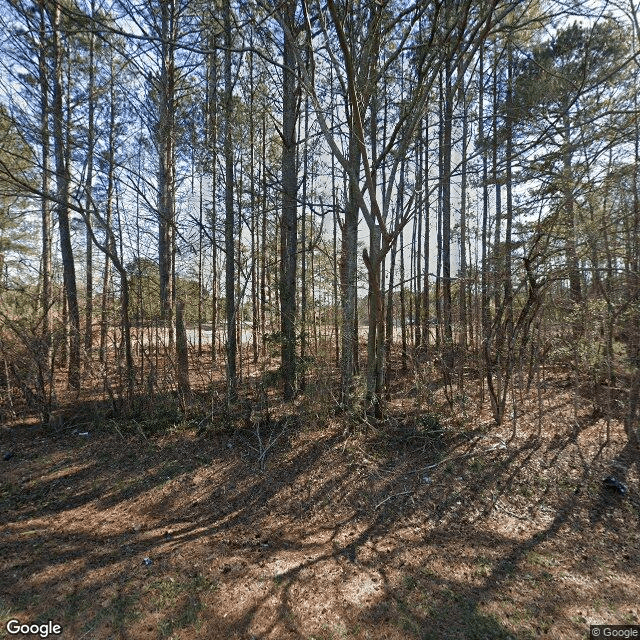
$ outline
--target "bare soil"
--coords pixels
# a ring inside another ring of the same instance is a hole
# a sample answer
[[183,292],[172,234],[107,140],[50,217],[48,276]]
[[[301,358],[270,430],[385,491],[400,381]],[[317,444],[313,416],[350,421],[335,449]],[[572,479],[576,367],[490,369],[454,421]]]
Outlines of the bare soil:
[[[337,412],[320,396],[244,417],[221,423],[181,419],[173,428],[153,436],[140,427],[90,418],[52,432],[32,423],[1,427],[2,453],[14,454],[0,464],[0,637],[7,637],[6,620],[60,623],[64,639],[323,639],[483,639],[587,638],[590,623],[640,624],[640,452],[629,447],[621,423],[611,418],[606,442],[606,418],[597,415],[587,397],[577,403],[560,378],[546,385],[542,397],[522,398],[513,439],[511,422],[498,428],[472,394],[450,408],[436,392],[427,402],[413,391],[391,405],[387,419],[376,424]],[[604,485],[602,479],[614,475],[630,488],[624,497]]]

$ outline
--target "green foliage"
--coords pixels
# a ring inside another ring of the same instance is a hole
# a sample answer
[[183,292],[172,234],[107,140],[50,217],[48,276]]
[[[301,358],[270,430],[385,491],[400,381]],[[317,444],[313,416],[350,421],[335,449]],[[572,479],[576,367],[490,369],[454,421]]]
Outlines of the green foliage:
[[27,220],[25,211],[26,203],[24,188],[30,184],[32,165],[30,148],[23,139],[5,107],[0,104],[0,291],[13,287],[22,287],[25,283],[24,276],[28,273],[24,268],[24,257],[35,254],[32,221]]
[[581,113],[586,108],[606,99],[602,92],[604,82],[611,88],[616,78],[617,67],[628,51],[627,39],[620,25],[614,19],[600,20],[592,26],[586,26],[576,22],[556,32],[555,36],[533,47],[530,57],[523,61],[516,83],[516,98],[513,105],[519,116],[534,120],[551,112],[557,116],[572,108],[579,97]]

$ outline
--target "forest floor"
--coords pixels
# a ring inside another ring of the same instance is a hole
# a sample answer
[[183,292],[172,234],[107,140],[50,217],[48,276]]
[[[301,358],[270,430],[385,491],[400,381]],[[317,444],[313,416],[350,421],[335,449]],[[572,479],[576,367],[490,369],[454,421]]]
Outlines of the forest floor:
[[[313,389],[291,406],[272,404],[269,413],[221,424],[184,419],[162,433],[150,434],[139,423],[121,424],[101,418],[49,433],[30,423],[0,427],[2,454],[14,454],[0,463],[0,638],[7,638],[6,621],[59,623],[63,639],[239,639],[472,639],[588,638],[590,624],[640,624],[640,452],[629,447],[620,422],[611,419],[609,443],[605,442],[606,425],[587,398],[575,399],[563,375],[546,381],[540,395],[521,398],[515,438],[510,422],[498,428],[471,392],[451,409],[437,389],[426,398],[406,380],[407,394],[396,393],[385,422],[373,424],[337,412]],[[629,486],[625,497],[607,488],[601,481],[614,475]]]

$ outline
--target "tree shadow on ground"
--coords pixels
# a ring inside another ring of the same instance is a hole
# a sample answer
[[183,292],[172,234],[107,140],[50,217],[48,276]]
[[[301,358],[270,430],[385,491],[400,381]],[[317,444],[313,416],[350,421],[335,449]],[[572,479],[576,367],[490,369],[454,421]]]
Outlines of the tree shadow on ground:
[[625,445],[619,452],[614,459],[609,462],[603,470],[609,478],[613,478],[623,485],[626,490],[621,494],[621,490],[604,482],[604,478],[601,478],[597,499],[592,503],[590,511],[590,521],[592,525],[604,521],[610,521],[609,515],[616,510],[623,510],[633,517],[634,511],[636,517],[640,517],[640,487],[630,484],[629,478],[634,467],[636,468],[636,475],[640,475],[640,457],[637,447],[628,440]]
[[[263,470],[250,431],[242,437],[163,441],[108,436],[101,442],[50,440],[45,454],[36,447],[31,458],[24,457],[30,479],[4,491],[1,500],[10,517],[2,526],[1,570],[12,581],[1,588],[7,610],[32,611],[39,619],[62,618],[72,637],[167,638],[184,630],[193,638],[247,638],[258,633],[261,638],[327,638],[349,637],[398,638],[512,638],[514,626],[520,639],[532,637],[532,620],[505,622],[487,606],[518,574],[529,555],[561,534],[577,503],[572,487],[562,487],[564,499],[550,524],[520,540],[490,533],[481,526],[500,500],[509,500],[525,487],[544,442],[522,439],[503,449],[478,436],[467,442],[450,442],[450,449],[431,448],[419,460],[394,456],[391,446],[375,465],[344,438],[340,429],[319,436],[304,432],[302,420],[274,445]],[[423,559],[457,547],[461,537],[477,546],[470,555],[471,576],[434,569]],[[96,522],[79,522],[73,512],[91,506]],[[543,618],[551,618],[558,603],[550,602]],[[313,599],[330,603],[326,614]],[[530,618],[534,618],[537,603],[531,600]],[[526,499],[545,500],[543,491]],[[581,482],[586,482],[589,470],[584,468]],[[546,580],[541,569],[535,579]]]

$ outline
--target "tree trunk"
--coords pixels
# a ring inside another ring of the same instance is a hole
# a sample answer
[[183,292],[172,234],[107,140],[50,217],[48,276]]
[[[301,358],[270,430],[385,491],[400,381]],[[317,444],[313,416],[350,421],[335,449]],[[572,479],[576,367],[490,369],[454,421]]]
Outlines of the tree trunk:
[[453,320],[452,313],[451,262],[451,161],[453,112],[453,102],[451,72],[451,62],[447,58],[445,65],[444,107],[443,118],[443,158],[441,179],[442,183],[442,260],[443,294],[444,351],[444,363],[446,376],[450,375],[453,368],[453,347],[452,328]]
[[[357,292],[357,236],[358,208],[355,191],[360,187],[350,179],[348,188],[349,192],[342,235],[341,268],[342,294],[342,341],[341,364],[341,401],[344,406],[348,406],[352,402],[353,386],[353,377],[355,369],[355,352],[358,340],[356,318]],[[357,141],[353,132],[350,134],[349,151],[349,158],[355,175],[359,175],[360,155]]]
[[513,58],[513,45],[509,41],[507,55],[507,74],[506,115],[505,121],[506,135],[506,156],[505,160],[506,168],[506,204],[504,276],[504,301],[506,312],[507,339],[509,346],[509,358],[513,357],[512,349],[513,315],[512,255],[513,199],[513,178],[512,174],[513,152],[513,70],[514,63]]
[[[467,191],[467,172],[468,128],[468,107],[465,95],[465,83],[460,81],[459,88],[460,101],[462,106],[462,130],[461,175],[460,216],[460,259],[459,282],[459,317],[460,329],[459,333],[460,359],[459,365],[460,369],[460,383],[463,384],[464,362],[467,346],[467,308],[466,304],[467,278],[467,257],[466,253],[467,233],[466,203]],[[462,73],[462,64],[459,64],[459,73]]]
[[158,178],[159,256],[159,266],[161,319],[169,334],[169,348],[173,347],[174,334],[173,327],[173,311],[175,296],[174,286],[175,282],[174,258],[175,194],[175,140],[176,136],[175,113],[175,83],[176,79],[175,56],[177,22],[175,0],[160,3],[161,67],[158,83],[159,114],[158,131],[159,173]]
[[188,347],[188,343],[186,329],[184,319],[184,301],[180,299],[177,303],[176,308],[176,343],[177,365],[177,374],[178,392],[182,405],[191,396],[191,390],[189,376]]
[[267,144],[266,129],[266,109],[263,105],[262,120],[262,151],[261,166],[262,176],[261,229],[260,252],[260,330],[262,337],[262,356],[265,357],[266,353],[266,319],[267,297],[267,270],[266,266],[267,244],[267,177],[266,148]]
[[[43,0],[39,5],[39,30],[38,71],[40,94],[40,124],[42,140],[41,144],[42,164],[42,179],[41,186],[42,192],[41,207],[42,251],[42,289],[41,308],[42,312],[43,364],[42,370],[48,372],[51,355],[51,309],[52,303],[51,292],[51,212],[49,199],[50,181],[50,141],[49,118],[49,78],[47,58],[46,33],[46,18]],[[41,382],[44,388],[45,383],[43,378]]]
[[405,269],[404,252],[402,249],[400,252],[400,312],[401,334],[401,343],[402,347],[401,352],[401,367],[403,372],[407,372],[407,363],[408,359],[407,346],[407,332],[406,324],[407,316],[406,311],[405,288]]
[[423,290],[422,294],[423,298],[423,320],[422,335],[425,358],[428,358],[429,349],[431,334],[431,320],[429,281],[430,245],[430,205],[429,182],[429,122],[427,113],[425,120],[424,158],[423,162],[424,184],[423,191],[425,195],[423,203],[425,220],[424,231],[425,235],[424,244],[424,265]]
[[198,300],[197,316],[198,330],[198,355],[202,357],[203,349],[203,291],[204,287],[203,278],[203,260],[204,238],[204,213],[203,190],[203,175],[201,171],[198,177],[199,189],[199,205],[198,209],[199,213],[198,226]]
[[370,244],[369,253],[365,251],[363,255],[369,278],[369,308],[368,351],[366,387],[366,407],[373,407],[373,411],[376,418],[382,418],[382,406],[381,389],[382,373],[380,369],[383,359],[380,353],[384,338],[383,313],[383,301],[381,293],[381,228],[375,225],[370,231]]
[[60,38],[60,28],[61,10],[59,5],[51,8],[50,20],[52,25],[53,69],[54,88],[53,99],[53,127],[56,179],[56,188],[57,210],[63,268],[63,274],[70,325],[70,353],[68,371],[68,381],[71,388],[80,389],[80,318],[78,302],[74,257],[72,248],[69,212],[70,178],[70,168],[67,161],[67,150],[64,132],[63,83],[63,69],[64,51]]
[[[422,200],[422,196],[420,195],[416,198],[415,207],[415,216],[417,220],[417,243],[415,259],[415,316],[414,320],[415,330],[415,346],[420,347],[424,339],[422,332],[422,321],[424,312],[422,308],[423,297],[422,296],[422,267],[423,263],[422,256],[423,215]],[[422,142],[419,136],[415,148],[417,171],[416,182],[416,187],[419,194],[423,193],[424,168],[422,165]]]
[[114,88],[114,75],[115,71],[112,67],[110,83],[110,102],[109,125],[107,157],[108,161],[105,215],[105,230],[107,237],[105,243],[106,247],[103,282],[100,340],[100,361],[106,364],[106,346],[108,331],[108,315],[107,310],[110,279],[111,260],[116,251],[115,241],[111,225],[113,209],[115,173],[115,120],[116,104]]
[[[481,250],[481,323],[482,331],[481,340],[483,357],[481,361],[484,365],[484,372],[488,381],[492,375],[490,350],[491,344],[491,322],[489,302],[488,279],[489,265],[487,259],[488,255],[487,246],[489,239],[488,216],[489,203],[488,186],[488,162],[486,144],[486,138],[484,132],[484,52],[482,48],[480,53],[479,88],[479,138],[482,157],[482,221]],[[482,391],[484,395],[484,385]]]
[[[398,249],[398,242],[400,245],[400,251],[402,251],[402,235],[400,234],[394,241],[391,250],[388,290],[386,320],[385,353],[390,357],[393,340],[393,331],[394,291],[395,266]],[[404,190],[405,168],[405,162],[403,161],[400,167],[400,174],[396,212],[396,219],[400,218],[404,205]],[[400,287],[405,286],[401,278]],[[389,398],[388,384],[387,386],[387,398]]]
[[[576,239],[577,227],[574,208],[571,142],[571,128],[569,114],[565,113],[563,120],[563,130],[564,136],[563,147],[564,188],[565,210],[567,229],[566,246],[567,266],[570,288],[570,298],[573,304],[577,306],[582,300],[581,282],[579,265],[576,250]],[[579,329],[579,322],[574,328]]]
[[499,91],[498,45],[496,40],[494,44],[493,91],[492,97],[493,101],[493,113],[492,124],[493,128],[492,143],[492,153],[493,151],[492,164],[493,181],[495,189],[495,223],[493,257],[493,283],[494,302],[496,310],[500,305],[500,295],[502,280],[502,276],[501,269],[502,265],[500,244],[501,240],[502,210],[502,187],[499,175],[498,133]]
[[284,386],[284,400],[292,400],[296,392],[296,279],[297,235],[297,192],[296,141],[297,100],[294,44],[291,40],[291,32],[294,28],[296,0],[289,0],[285,5],[285,14],[283,18],[289,29],[285,31],[284,40],[283,62],[282,165],[282,208],[280,246],[281,250],[280,298],[281,310],[281,363]]
[[[300,391],[304,393],[306,385],[306,353],[308,340],[307,323],[307,308],[308,304],[307,283],[307,201],[308,182],[310,181],[308,169],[308,155],[309,149],[308,145],[309,127],[309,103],[308,96],[305,100],[304,133],[303,159],[302,198],[301,263],[301,288],[300,295],[301,299],[300,304],[301,327],[300,338],[300,358],[301,362],[300,381]],[[311,236],[313,239],[313,229],[311,229]],[[313,299],[313,286],[312,288],[312,301]],[[311,260],[312,264],[313,270],[313,260]]]
[[225,2],[224,21],[225,46],[224,57],[225,111],[224,146],[225,170],[225,286],[226,308],[227,340],[227,402],[229,409],[237,398],[237,376],[236,363],[237,349],[235,288],[235,245],[234,241],[235,227],[235,222],[233,196],[233,180],[234,168],[232,138],[232,128],[233,109],[231,55],[232,38],[231,27],[231,11],[230,0]]
[[123,335],[123,341],[125,353],[126,380],[127,388],[127,399],[130,404],[133,399],[135,388],[135,370],[132,350],[131,335],[131,326],[129,310],[130,304],[130,295],[129,284],[126,270],[120,262],[119,267],[121,295],[121,323]]
[[[86,193],[85,215],[86,227],[86,276],[85,326],[84,345],[87,357],[91,356],[93,337],[92,325],[93,307],[93,265],[92,252],[93,244],[91,236],[91,222],[93,178],[93,166],[95,139],[95,77],[94,58],[95,36],[92,28],[89,35],[89,73],[88,96],[88,123],[87,146],[87,173],[85,189]],[[91,1],[91,15],[95,13],[95,0]]]

